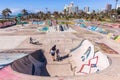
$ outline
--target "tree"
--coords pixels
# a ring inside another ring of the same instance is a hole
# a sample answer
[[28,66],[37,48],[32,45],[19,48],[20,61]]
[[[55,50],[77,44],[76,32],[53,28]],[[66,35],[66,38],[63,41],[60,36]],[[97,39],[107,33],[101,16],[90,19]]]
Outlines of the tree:
[[49,20],[51,17],[51,12],[49,11],[47,11],[46,15]]
[[61,11],[59,15],[60,15],[60,18],[63,18],[64,15]]
[[7,8],[2,11],[2,15],[6,18],[9,17],[12,12],[9,8]]
[[42,18],[46,17],[44,13],[45,12],[40,11],[36,13],[38,14],[37,15],[38,17],[36,18],[42,19]]
[[73,15],[75,19],[76,17],[77,19],[77,13],[75,11]]
[[35,14],[34,13],[30,13],[29,16],[29,18],[34,18],[35,16]]
[[117,14],[120,15],[120,6],[117,10]]
[[55,19],[59,18],[59,14],[58,11],[54,11],[53,14],[55,17]]
[[25,19],[28,20],[28,13],[26,9],[24,9],[20,12],[24,15],[20,18],[23,20]]
[[64,13],[66,16],[67,12],[66,9],[64,9]]
[[28,15],[28,13],[26,9],[23,9],[22,12],[23,15]]

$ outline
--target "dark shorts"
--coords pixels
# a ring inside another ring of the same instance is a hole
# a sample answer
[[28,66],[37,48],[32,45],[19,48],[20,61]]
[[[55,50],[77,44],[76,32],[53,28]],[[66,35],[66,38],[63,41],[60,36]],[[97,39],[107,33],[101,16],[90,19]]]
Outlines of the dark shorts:
[[55,51],[51,50],[50,53],[52,56],[55,56]]
[[55,53],[51,53],[52,56],[55,56]]

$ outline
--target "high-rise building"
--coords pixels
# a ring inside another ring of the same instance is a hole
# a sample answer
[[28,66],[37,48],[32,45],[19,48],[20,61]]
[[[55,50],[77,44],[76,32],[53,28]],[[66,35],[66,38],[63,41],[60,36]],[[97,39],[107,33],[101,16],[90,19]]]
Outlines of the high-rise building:
[[82,13],[83,11],[81,8],[78,12],[78,13]]
[[77,7],[72,7],[71,10],[70,14],[71,13],[78,13],[78,7],[76,6]]
[[69,5],[65,5],[64,9],[66,10],[67,14],[69,14],[74,13],[72,14],[77,13],[77,15],[79,10],[78,6],[74,6],[74,3],[72,1]]
[[87,12],[85,13],[89,12],[89,7],[84,7],[84,12]]
[[118,6],[117,4],[117,9],[120,8],[120,3]]
[[72,7],[74,6],[74,3],[72,1],[69,6]]
[[109,11],[112,9],[112,5],[111,4],[107,4],[106,6],[106,10]]

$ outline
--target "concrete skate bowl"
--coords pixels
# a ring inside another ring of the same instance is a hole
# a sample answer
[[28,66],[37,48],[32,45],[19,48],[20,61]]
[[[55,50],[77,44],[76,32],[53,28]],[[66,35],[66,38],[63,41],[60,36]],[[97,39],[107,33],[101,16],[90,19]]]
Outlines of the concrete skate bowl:
[[[65,63],[58,64],[54,62],[50,64],[50,63],[48,64],[45,56],[44,55],[44,51],[42,50],[38,50],[34,52],[29,55],[26,56],[13,62],[11,65],[11,68],[15,71],[19,73],[24,74],[32,75],[44,77],[50,77],[65,76],[72,76],[72,72],[70,66],[71,65],[66,63],[64,64]],[[64,58],[68,56],[67,55],[65,56],[64,57]],[[22,75],[24,76],[26,75]]]
[[[70,51],[69,56],[69,61],[68,63],[70,64],[65,63],[61,64],[63,63],[57,64],[58,63],[48,64],[45,56],[44,55],[44,51],[42,50],[38,50],[25,57],[22,58],[15,61],[11,64],[11,68],[15,71],[22,74],[26,74],[31,75],[40,76],[41,80],[43,78],[48,78],[46,79],[58,77],[57,79],[59,80],[59,78],[64,76],[64,79],[66,76],[66,78],[71,76],[72,77],[74,76],[85,75],[93,73],[99,72],[105,69],[110,65],[108,57],[100,52],[101,51],[95,52],[94,51],[94,46],[91,42],[87,40],[83,40],[78,46]],[[25,77],[27,75],[21,75]],[[35,76],[30,76],[33,77]],[[27,78],[26,80],[28,80]]]
[[73,71],[74,71],[74,75],[84,75],[88,74],[95,73],[99,72],[105,69],[110,66],[110,64],[109,60],[110,60],[106,55],[99,51],[97,52],[94,51],[94,46],[91,42],[87,40],[83,40],[79,46],[72,50],[71,51],[70,55],[71,55],[70,63],[71,63]]
[[11,64],[11,68],[16,71],[22,73],[31,75],[42,76],[49,76],[49,72],[48,74],[46,67],[47,62],[45,57],[43,53],[44,53],[44,51],[40,49],[41,50],[38,50],[32,53],[31,54],[24,57],[15,61]]
[[64,25],[56,25],[58,26],[53,26],[49,27],[47,26],[40,28],[37,29],[38,32],[76,32],[76,31],[69,27]]

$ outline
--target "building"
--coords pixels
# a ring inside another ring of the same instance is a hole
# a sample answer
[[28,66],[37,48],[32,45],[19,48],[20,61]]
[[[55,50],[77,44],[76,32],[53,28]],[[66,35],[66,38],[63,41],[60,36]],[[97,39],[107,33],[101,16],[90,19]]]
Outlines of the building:
[[112,5],[111,4],[107,4],[106,7],[106,11],[110,11],[112,9]]
[[68,13],[78,13],[78,7],[76,6],[77,7],[72,7],[70,12]]
[[67,14],[72,14],[70,13],[74,14],[74,13],[78,14],[79,10],[78,6],[74,6],[74,3],[72,1],[69,5],[65,5],[64,9],[64,11],[65,9]]
[[89,7],[84,7],[84,12],[88,13],[90,9]]
[[120,3],[118,6],[117,4],[117,9],[120,8]]
[[78,13],[82,13],[83,11],[81,8],[78,12]]

